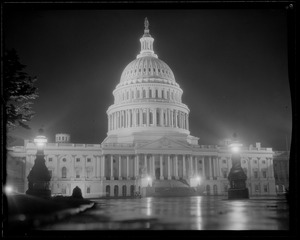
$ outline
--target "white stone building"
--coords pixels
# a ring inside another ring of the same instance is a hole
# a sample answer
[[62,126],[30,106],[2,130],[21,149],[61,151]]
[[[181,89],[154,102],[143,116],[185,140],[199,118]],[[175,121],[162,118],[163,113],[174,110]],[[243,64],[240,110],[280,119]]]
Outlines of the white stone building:
[[[129,63],[122,73],[120,82],[113,91],[114,103],[107,109],[108,121],[108,129],[107,136],[101,144],[70,144],[70,134],[56,134],[56,143],[48,143],[45,148],[46,164],[52,174],[51,187],[53,194],[71,195],[73,188],[79,185],[84,196],[94,198],[108,196],[131,196],[135,191],[139,192],[144,196],[153,196],[166,193],[184,195],[184,189],[193,190],[195,194],[218,195],[227,194],[228,184],[227,176],[231,167],[231,153],[226,142],[222,145],[198,145],[198,138],[190,135],[189,126],[189,115],[190,109],[181,101],[183,92],[179,85],[175,80],[174,74],[168,65],[157,57],[153,49],[154,40],[149,33],[148,24],[146,19],[144,34],[140,40],[141,44],[141,50],[136,59]],[[275,195],[275,183],[273,169],[273,152],[271,148],[262,148],[258,142],[255,147],[244,147],[241,151],[241,164],[248,177],[247,183],[250,195]],[[27,176],[34,162],[36,151],[36,147],[32,141],[26,141],[23,147],[13,147],[11,155],[17,154],[26,158],[26,171],[25,176]]]

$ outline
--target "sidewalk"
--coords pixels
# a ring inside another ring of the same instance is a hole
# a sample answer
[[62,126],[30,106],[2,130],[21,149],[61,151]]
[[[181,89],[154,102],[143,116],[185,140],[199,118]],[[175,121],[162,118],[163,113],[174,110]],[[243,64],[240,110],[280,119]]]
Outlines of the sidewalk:
[[4,217],[3,215],[4,223],[4,228],[8,231],[3,231],[10,235],[15,235],[18,231],[22,232],[31,230],[39,227],[46,223],[50,223],[64,218],[70,216],[77,214],[86,210],[93,207],[95,203],[91,201],[84,199],[78,199],[70,197],[53,197],[49,199],[44,199],[28,195],[22,194],[11,195],[3,196],[4,204],[3,203]]

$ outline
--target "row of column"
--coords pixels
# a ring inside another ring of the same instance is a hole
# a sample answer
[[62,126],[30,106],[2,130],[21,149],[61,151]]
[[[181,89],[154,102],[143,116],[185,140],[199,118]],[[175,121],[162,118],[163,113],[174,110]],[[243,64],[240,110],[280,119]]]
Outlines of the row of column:
[[117,129],[124,128],[143,126],[156,126],[180,128],[188,130],[189,128],[188,118],[188,114],[178,110],[172,109],[168,109],[156,108],[152,109],[146,108],[137,108],[135,109],[130,109],[118,111],[108,115],[108,127],[109,131]]
[[156,99],[159,98],[168,100],[172,100],[180,102],[180,94],[179,92],[175,92],[166,90],[151,89],[152,88],[148,89],[137,89],[125,92],[119,92],[116,96],[116,103],[121,102],[125,100],[140,99],[145,99],[152,98]]
[[[129,162],[130,156],[126,156],[126,172],[121,166],[122,157],[120,154],[117,159],[118,163],[117,171],[118,179],[122,179],[122,169],[126,174],[126,178],[130,178],[130,176],[139,177],[137,176],[145,174],[154,177],[155,179],[157,176],[156,170],[159,169],[159,179],[171,179],[173,176],[176,180],[180,177],[186,178],[198,175],[204,178],[210,179],[214,179],[216,177],[222,177],[222,174],[219,162],[220,159],[216,157],[200,157],[200,158],[190,155],[144,155],[138,155],[134,156],[133,175],[130,171],[130,166]],[[114,155],[110,155],[109,161],[110,167],[109,166],[110,171],[108,177],[113,180],[115,176],[114,171]],[[164,171],[165,171],[163,162],[166,157],[165,165],[167,169],[167,176],[164,176]],[[179,174],[179,156],[182,163],[180,166],[181,170]],[[140,167],[142,167],[143,171],[140,171]],[[201,164],[201,167],[198,167],[198,164]],[[201,158],[201,163],[198,162]]]

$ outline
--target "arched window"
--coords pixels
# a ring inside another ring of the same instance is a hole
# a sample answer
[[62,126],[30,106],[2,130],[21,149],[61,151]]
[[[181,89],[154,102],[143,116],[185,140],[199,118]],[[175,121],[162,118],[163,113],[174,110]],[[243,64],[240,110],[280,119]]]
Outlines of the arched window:
[[155,92],[155,96],[153,97],[158,98],[158,89],[156,89]]
[[90,187],[87,187],[86,192],[86,193],[90,193]]
[[114,196],[117,197],[118,195],[119,190],[118,185],[115,185],[114,188]]
[[143,89],[143,98],[146,98],[146,91],[147,90]]
[[122,196],[124,196],[124,198],[127,194],[127,190],[126,185],[123,185],[122,188]]
[[66,167],[63,167],[62,170],[62,178],[66,178],[67,172],[67,171]]
[[110,195],[110,186],[108,184],[106,187],[106,197],[109,197]]
[[152,89],[149,89],[149,98],[152,98]]
[[162,98],[164,98],[164,90],[162,90]]
[[138,89],[137,91],[137,95],[136,93],[137,98],[140,98],[140,94],[138,93],[140,93]]

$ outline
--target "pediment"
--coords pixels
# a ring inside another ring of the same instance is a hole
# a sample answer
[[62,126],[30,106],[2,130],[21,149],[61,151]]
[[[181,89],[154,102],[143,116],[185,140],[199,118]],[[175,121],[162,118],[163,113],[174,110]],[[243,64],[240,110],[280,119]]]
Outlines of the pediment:
[[142,145],[138,147],[139,150],[146,149],[152,150],[155,149],[165,149],[184,150],[189,150],[193,149],[189,146],[168,137],[164,137],[162,138],[161,138],[152,142]]

